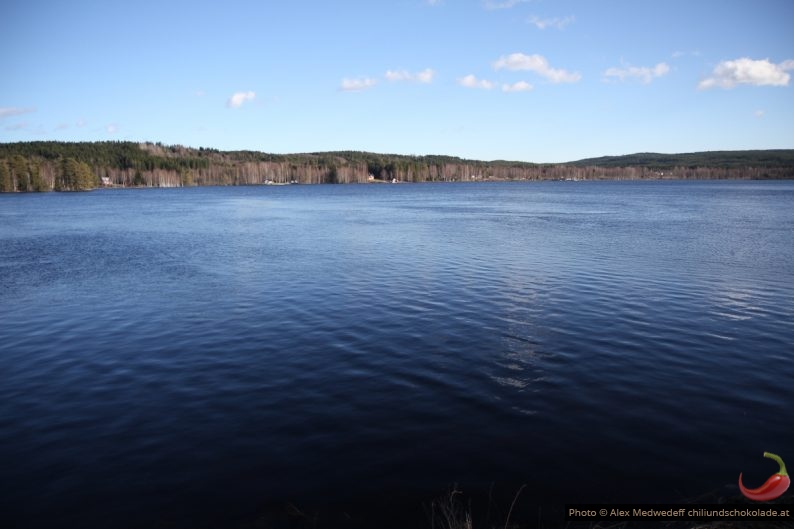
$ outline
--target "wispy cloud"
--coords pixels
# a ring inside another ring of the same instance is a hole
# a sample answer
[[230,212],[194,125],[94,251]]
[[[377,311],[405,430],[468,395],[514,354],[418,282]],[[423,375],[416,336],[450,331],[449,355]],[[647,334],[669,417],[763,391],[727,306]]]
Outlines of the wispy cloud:
[[437,6],[443,4],[443,0],[426,0],[426,3],[431,6]]
[[28,129],[29,125],[29,123],[25,122],[19,122],[21,123],[17,123],[4,127],[5,130],[10,131],[19,131]]
[[699,57],[701,54],[701,52],[697,50],[693,50],[695,51],[677,51],[673,52],[671,56],[675,59],[680,58],[686,56],[692,56]]
[[544,77],[553,83],[572,83],[577,82],[581,79],[581,75],[577,72],[569,72],[563,69],[559,69],[551,68],[547,60],[543,56],[535,54],[531,55],[526,55],[522,53],[514,53],[509,55],[501,57],[493,63],[493,67],[497,70],[504,69],[515,71],[520,70],[525,70],[532,71]]
[[255,92],[251,91],[245,92],[237,92],[232,95],[227,101],[226,107],[231,108],[238,108],[242,106],[246,101],[250,101],[254,100],[256,96]]
[[760,110],[756,110],[753,114],[756,118],[760,119],[764,117],[765,113],[765,110],[759,109]]
[[55,130],[65,130],[70,128],[70,124],[68,123],[61,123],[57,125]]
[[499,1],[495,0],[484,0],[483,5],[487,10],[509,9],[514,7],[522,3],[527,3],[533,0],[503,0]]
[[568,16],[561,18],[556,17],[550,18],[541,18],[535,15],[526,20],[535,26],[539,29],[544,30],[548,28],[553,28],[561,30],[575,21],[575,16]]
[[489,90],[494,88],[496,85],[491,81],[483,79],[477,79],[475,75],[470,74],[466,76],[458,79],[458,83],[462,86],[469,88],[476,88]]
[[87,123],[84,119],[80,119],[76,122],[76,126],[79,128],[85,127],[87,124]]
[[118,124],[113,123],[109,124],[105,127],[107,133],[111,135],[115,134],[118,132],[119,128]]
[[34,112],[36,108],[29,107],[25,108],[15,107],[0,107],[0,119],[15,116]]
[[519,81],[512,84],[502,84],[502,92],[525,92],[530,91],[534,88],[531,84],[525,81]]
[[628,79],[635,79],[640,81],[645,84],[649,83],[655,78],[661,77],[669,73],[670,69],[668,64],[662,62],[652,67],[636,67],[628,65],[625,67],[614,67],[607,69],[604,73],[605,80],[609,80],[610,78],[614,78],[620,81],[624,81]]
[[401,71],[387,70],[385,74],[386,79],[393,82],[397,81],[401,81],[408,80],[412,78],[412,74],[404,70]]
[[427,84],[432,82],[435,75],[434,70],[427,68],[419,72],[413,73],[403,70],[387,70],[384,77],[391,82],[404,81],[418,82],[419,83]]
[[197,97],[202,97],[206,95],[206,93],[203,89],[199,89],[194,92],[194,95]]
[[345,91],[362,91],[373,87],[377,84],[377,80],[372,78],[366,77],[353,79],[347,78],[343,79],[340,86],[340,90]]
[[771,63],[768,59],[754,60],[746,57],[721,62],[715,67],[710,77],[703,79],[698,85],[698,89],[703,90],[714,88],[730,89],[741,84],[756,86],[788,86],[791,77],[786,71],[794,69],[794,60],[787,60],[778,64]]

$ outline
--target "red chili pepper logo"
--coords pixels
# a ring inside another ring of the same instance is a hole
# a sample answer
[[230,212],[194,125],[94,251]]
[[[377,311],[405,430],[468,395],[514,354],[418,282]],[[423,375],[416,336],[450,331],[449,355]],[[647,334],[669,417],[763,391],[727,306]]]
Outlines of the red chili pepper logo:
[[762,486],[755,489],[749,489],[745,488],[742,482],[742,473],[740,473],[739,480],[739,486],[740,490],[744,496],[751,500],[758,501],[768,501],[773,500],[779,497],[789,488],[790,480],[783,460],[778,456],[772,453],[764,452],[764,457],[775,460],[780,466],[779,472],[770,476]]

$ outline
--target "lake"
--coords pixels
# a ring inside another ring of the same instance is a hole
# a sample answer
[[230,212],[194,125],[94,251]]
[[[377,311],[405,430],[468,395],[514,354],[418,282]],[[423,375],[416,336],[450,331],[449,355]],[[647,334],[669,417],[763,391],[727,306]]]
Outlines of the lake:
[[7,527],[240,527],[278,505],[345,511],[388,526],[388,506],[401,513],[456,486],[471,495],[497,492],[502,515],[523,483],[516,509],[554,521],[564,502],[680,502],[703,494],[736,495],[739,472],[753,488],[778,469],[761,454],[770,450],[794,466],[794,182],[713,181],[705,182],[571,182],[305,186],[104,190],[75,194],[0,195],[0,525]]

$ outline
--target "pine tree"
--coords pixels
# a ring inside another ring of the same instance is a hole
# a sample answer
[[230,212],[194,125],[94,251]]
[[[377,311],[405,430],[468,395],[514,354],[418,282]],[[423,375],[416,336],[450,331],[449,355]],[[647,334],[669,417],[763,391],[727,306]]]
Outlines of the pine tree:
[[89,190],[96,187],[96,177],[88,164],[84,162],[77,162],[76,167],[76,180],[74,186],[75,190]]
[[31,162],[29,165],[29,170],[31,190],[38,192],[49,191],[48,187],[42,178],[40,169],[39,164],[35,162]]
[[194,185],[193,172],[190,170],[181,170],[180,173],[180,185],[183,187],[189,187]]
[[13,192],[14,188],[12,176],[4,159],[0,159],[0,192]]
[[18,191],[25,192],[29,190],[29,174],[27,160],[20,155],[14,155],[11,160],[11,169],[16,182],[16,187]]
[[61,176],[56,182],[55,190],[62,191],[70,191],[75,189],[76,185],[78,169],[78,162],[73,158],[66,158],[62,160],[61,169]]

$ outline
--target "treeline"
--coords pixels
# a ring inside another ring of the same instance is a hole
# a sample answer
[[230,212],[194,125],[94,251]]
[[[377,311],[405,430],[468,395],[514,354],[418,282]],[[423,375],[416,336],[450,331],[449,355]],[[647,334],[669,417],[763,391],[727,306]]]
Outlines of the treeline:
[[537,164],[522,162],[469,160],[450,156],[412,156],[349,151],[279,155],[253,151],[221,151],[213,149],[167,146],[157,143],[111,142],[25,142],[0,144],[0,191],[74,191],[91,189],[98,186],[139,187],[174,187],[198,185],[255,185],[273,183],[362,183],[378,181],[425,182],[440,181],[641,179],[771,179],[794,178],[794,150],[760,151],[734,151],[667,155],[651,153],[583,160],[566,164]]
[[617,167],[646,167],[658,170],[686,167],[692,168],[701,167],[737,168],[752,167],[789,167],[794,166],[794,149],[781,150],[723,151],[713,151],[677,154],[641,153],[619,156],[607,156],[570,162],[569,165],[580,166]]
[[0,159],[0,192],[40,192],[53,190],[58,191],[81,191],[93,189],[100,183],[91,167],[87,163],[79,161],[71,157],[60,159],[55,162],[42,162],[38,160],[26,158],[18,153],[11,156],[8,160]]

